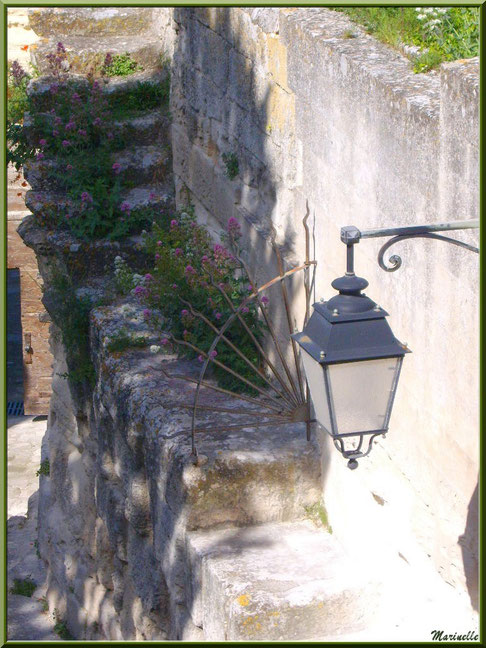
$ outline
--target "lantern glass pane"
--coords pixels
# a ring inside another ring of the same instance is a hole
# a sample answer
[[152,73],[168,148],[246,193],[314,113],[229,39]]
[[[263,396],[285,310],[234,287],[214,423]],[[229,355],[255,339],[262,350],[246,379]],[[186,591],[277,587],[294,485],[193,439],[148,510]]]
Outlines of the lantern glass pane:
[[328,402],[326,394],[326,389],[324,377],[324,368],[305,351],[301,348],[301,354],[307,381],[309,386],[310,394],[317,421],[330,433],[332,432]]
[[363,431],[367,431],[384,429],[388,422],[388,406],[392,398],[396,385],[395,379],[401,358],[396,357],[328,365],[327,370],[329,374],[332,398],[338,434]]

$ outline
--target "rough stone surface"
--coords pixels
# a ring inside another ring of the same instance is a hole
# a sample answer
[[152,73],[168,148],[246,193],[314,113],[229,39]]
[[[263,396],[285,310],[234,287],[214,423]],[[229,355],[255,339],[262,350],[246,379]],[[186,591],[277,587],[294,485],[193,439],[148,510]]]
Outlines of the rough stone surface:
[[309,522],[263,525],[249,528],[190,533],[187,539],[190,559],[188,566],[193,591],[191,611],[194,622],[203,627],[206,640],[219,641],[271,640],[276,641],[311,640],[361,630],[364,623],[370,623],[370,611],[378,604],[376,584],[364,581],[358,569],[342,551],[333,536]]
[[[114,55],[122,55],[128,52],[134,61],[142,66],[144,70],[160,68],[163,51],[158,43],[149,39],[126,35],[105,37],[91,36],[76,36],[67,36],[63,40],[63,44],[66,49],[70,72],[85,73],[91,68],[101,67],[107,53],[110,52]],[[57,51],[58,38],[45,43],[41,41],[31,53],[32,62],[42,74],[47,74],[51,70],[47,56]]]
[[118,36],[120,32],[137,36],[142,32],[150,30],[154,16],[154,11],[149,8],[136,7],[132,8],[127,7],[121,8],[111,7],[95,8],[37,8],[29,10],[29,22],[31,27],[39,36],[59,38],[75,34],[79,36]]

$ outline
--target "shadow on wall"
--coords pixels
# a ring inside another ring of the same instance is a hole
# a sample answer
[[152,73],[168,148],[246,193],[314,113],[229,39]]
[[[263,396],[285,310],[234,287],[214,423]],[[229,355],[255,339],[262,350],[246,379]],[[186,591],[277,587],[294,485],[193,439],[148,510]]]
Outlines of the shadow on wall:
[[479,598],[478,594],[479,582],[478,549],[478,484],[477,484],[471,498],[468,508],[468,512],[464,534],[458,538],[458,543],[461,547],[466,583],[472,606],[474,610],[479,611]]
[[[286,189],[277,160],[286,155],[282,142],[290,133],[276,135],[274,122],[279,123],[287,118],[278,99],[283,90],[263,67],[267,67],[265,47],[249,28],[249,15],[239,8],[174,8],[174,17],[178,30],[173,62],[171,96],[173,156],[179,203],[194,202],[198,218],[207,218],[209,226],[215,229],[224,228],[230,216],[237,217],[242,227],[246,257],[257,285],[261,285],[279,273],[270,242],[272,219],[278,218],[278,191]],[[294,266],[296,249],[303,251],[303,243],[295,239],[305,235],[300,223],[305,215],[304,211],[287,219],[278,235],[282,256]],[[276,284],[269,292],[271,317],[282,341],[288,340],[289,328]],[[304,306],[302,278],[300,274],[286,283],[296,326],[301,327]],[[230,172],[228,159],[235,161],[235,177]],[[278,358],[271,357],[278,365]]]

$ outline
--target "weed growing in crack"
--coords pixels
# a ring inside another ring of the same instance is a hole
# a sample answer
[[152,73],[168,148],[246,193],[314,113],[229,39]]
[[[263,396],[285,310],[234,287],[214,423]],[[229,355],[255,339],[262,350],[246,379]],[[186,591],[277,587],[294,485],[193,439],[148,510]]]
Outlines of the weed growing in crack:
[[46,459],[41,462],[39,469],[36,472],[36,476],[39,477],[40,475],[49,476],[50,474],[50,466],[49,459]]
[[132,58],[129,52],[123,54],[113,55],[109,52],[108,52],[105,58],[101,71],[101,75],[109,77],[128,76],[138,71],[142,71],[143,67],[135,61]]
[[10,590],[10,594],[19,595],[27,597],[31,597],[37,586],[35,582],[29,578],[21,579],[13,578],[13,585]]
[[238,159],[235,153],[223,153],[222,158],[226,168],[226,175],[231,181],[238,176],[239,172],[239,164]]

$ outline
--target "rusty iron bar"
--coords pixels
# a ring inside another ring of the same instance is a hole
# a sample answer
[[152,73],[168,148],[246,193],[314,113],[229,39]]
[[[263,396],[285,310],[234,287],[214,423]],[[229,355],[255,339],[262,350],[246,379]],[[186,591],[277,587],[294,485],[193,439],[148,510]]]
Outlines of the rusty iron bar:
[[[289,333],[293,354],[301,400],[303,402],[305,402],[304,388],[297,347],[295,340],[291,337],[294,332],[287,289],[284,279],[280,282],[283,297],[286,314]],[[284,268],[279,248],[276,243],[276,230],[272,223],[271,236],[271,242],[273,250],[277,260],[277,263],[280,276],[284,275]]]
[[[240,374],[223,363],[214,358],[211,358],[210,354],[214,349],[213,344],[207,353],[190,343],[182,340],[178,340],[174,338],[175,342],[191,348],[206,358],[211,362],[225,371],[229,373],[247,385],[275,403],[279,404],[275,397],[271,396],[265,392],[266,391],[244,377]],[[216,340],[216,344],[220,339],[219,335]]]
[[237,399],[242,400],[261,406],[265,407],[276,412],[280,413],[282,409],[279,409],[262,401],[243,394],[238,394],[212,384],[206,381],[200,381],[197,379],[181,374],[169,374],[163,368],[161,370],[167,378],[177,380],[184,380],[193,383],[200,383],[202,386],[233,397]]
[[[287,401],[291,405],[293,404],[288,400],[287,396],[276,388],[258,368],[224,335],[220,335],[220,339],[224,341],[249,367],[267,383],[270,388],[274,390],[277,395]],[[218,336],[220,334],[220,330],[202,313],[194,309],[191,303],[181,298],[179,298],[181,302],[188,306],[190,309],[192,314],[204,321]]]
[[[294,404],[298,407],[298,403],[293,392],[289,388],[274,365],[271,361],[247,324],[238,309],[234,305],[224,290],[214,283],[213,284],[222,294],[230,307],[237,315],[238,319],[252,340],[258,350],[271,370],[273,374],[289,396]],[[254,295],[249,295],[238,308],[240,309],[254,299]],[[260,289],[261,290],[265,289],[265,286]]]
[[[256,299],[261,311],[274,344],[276,350],[288,379],[291,385],[297,404],[301,404],[299,398],[299,394],[289,367],[284,357],[281,349],[274,329],[258,294],[263,291],[265,288],[279,280],[282,282],[285,276],[285,273],[267,283],[250,296],[254,295]],[[252,276],[245,262],[240,257],[238,259],[244,268],[252,286],[255,287],[255,283],[252,279]]]
[[[225,413],[248,414],[252,416],[287,418],[291,418],[291,413],[285,414],[284,412],[280,413],[276,413],[259,411],[255,411],[247,408],[248,409],[227,408],[209,405],[198,404],[198,410],[205,410]],[[177,408],[192,409],[193,405],[191,404],[174,402],[164,404],[164,408],[170,408],[168,409]]]
[[[306,267],[304,270],[304,279],[305,301],[306,301],[304,322],[303,327],[305,328],[310,316],[310,298],[311,294],[310,283],[310,267]],[[310,234],[307,222],[310,212],[308,202],[306,200],[306,214],[303,220],[303,224],[305,232],[305,262],[309,264],[310,248]]]
[[216,426],[212,427],[199,428],[195,428],[195,432],[225,431],[235,429],[252,428],[266,426],[286,425],[294,422],[283,417],[281,421],[277,421],[259,422],[256,426],[254,422],[249,422],[242,424]]

